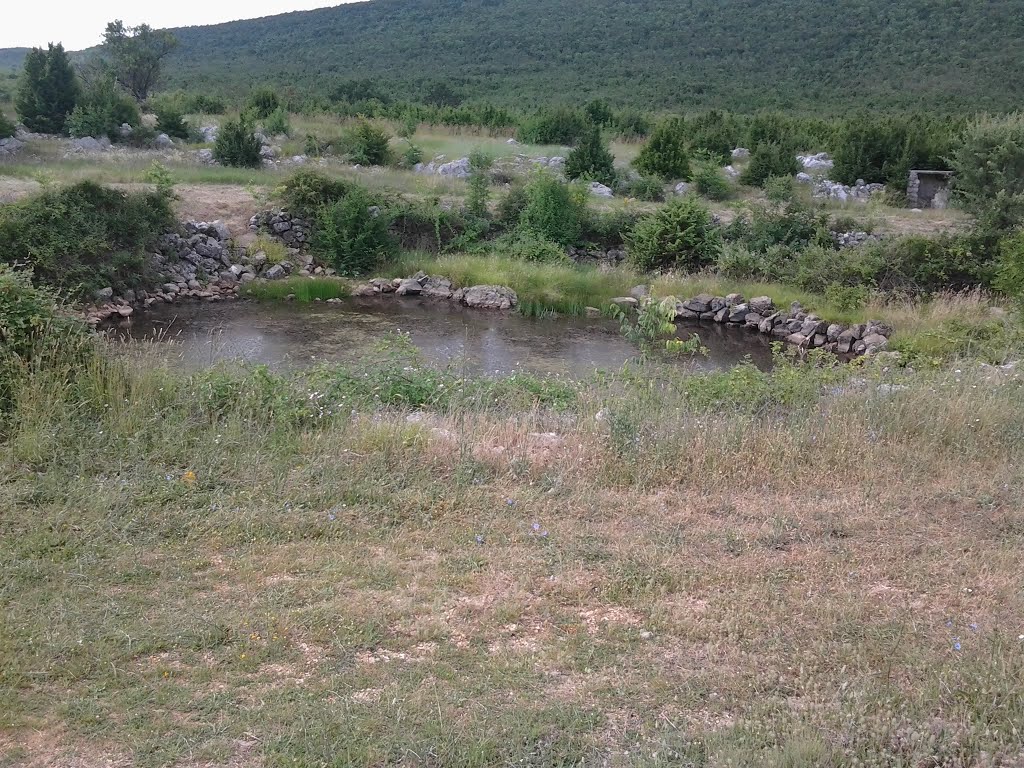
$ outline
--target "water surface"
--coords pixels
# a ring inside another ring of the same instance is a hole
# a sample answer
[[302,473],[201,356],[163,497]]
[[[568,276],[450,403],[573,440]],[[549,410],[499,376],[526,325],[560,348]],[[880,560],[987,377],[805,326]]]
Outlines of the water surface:
[[[427,363],[440,367],[453,366],[470,374],[506,376],[516,372],[586,378],[599,369],[614,370],[636,355],[636,348],[622,338],[615,323],[605,319],[565,318],[530,318],[514,313],[473,310],[447,302],[415,297],[354,298],[341,304],[287,304],[246,302],[157,304],[111,331],[112,338],[157,340],[164,343],[167,356],[195,368],[226,360],[241,360],[277,368],[295,368],[323,362],[353,362],[371,357],[377,344],[391,332],[406,332]],[[699,369],[726,368],[748,359],[767,370],[772,358],[767,340],[759,334],[714,325],[680,326],[680,339],[696,331],[710,352],[707,357],[686,358],[686,365]]]

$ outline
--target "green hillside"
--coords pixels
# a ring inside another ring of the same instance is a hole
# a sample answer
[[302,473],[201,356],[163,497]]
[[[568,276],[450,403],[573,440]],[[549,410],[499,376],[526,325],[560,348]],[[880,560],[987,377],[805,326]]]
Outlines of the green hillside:
[[740,110],[767,108],[839,111],[847,107],[923,108],[945,111],[1014,109],[1024,101],[1024,0],[984,3],[973,0],[913,0],[904,3],[870,0],[595,0],[580,2],[538,0],[376,0],[364,3],[175,31],[182,43],[168,69],[169,85],[228,93],[258,81],[326,95],[348,80],[371,78],[389,95],[424,100],[443,82],[458,96],[519,105],[584,100],[599,95],[619,104],[678,109],[721,107]]
[[0,71],[7,71],[19,69],[29,49],[27,48],[0,48]]

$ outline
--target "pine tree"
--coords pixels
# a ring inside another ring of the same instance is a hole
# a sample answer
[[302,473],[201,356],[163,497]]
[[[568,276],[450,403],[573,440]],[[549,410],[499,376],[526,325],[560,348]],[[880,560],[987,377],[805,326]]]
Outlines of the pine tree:
[[70,60],[61,44],[54,45],[50,43],[46,51],[34,47],[26,56],[23,73],[16,97],[15,106],[22,123],[31,131],[54,134],[63,132],[66,120],[75,107],[80,94],[79,84]]
[[571,179],[584,178],[596,181],[611,186],[614,182],[614,176],[613,156],[603,141],[598,127],[594,125],[587,129],[576,146],[566,159],[565,168],[566,175]]
[[648,142],[642,149],[634,163],[637,170],[644,174],[657,176],[667,180],[680,179],[688,179],[690,175],[690,166],[687,151],[687,144],[683,120],[679,118],[670,118],[657,126]]

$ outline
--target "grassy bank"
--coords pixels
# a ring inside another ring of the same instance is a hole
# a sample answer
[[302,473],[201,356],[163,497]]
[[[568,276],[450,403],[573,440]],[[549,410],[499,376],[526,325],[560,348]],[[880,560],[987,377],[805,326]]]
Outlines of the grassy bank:
[[46,366],[24,383],[2,429],[0,488],[0,750],[8,764],[247,765],[462,765],[783,766],[1000,765],[1021,757],[1024,713],[1024,604],[1019,587],[1024,416],[1021,381],[974,369],[894,378],[877,371],[781,364],[772,376],[747,369],[690,377],[653,367],[576,385],[518,378],[496,383],[419,370],[398,341],[362,366],[282,379],[263,371],[219,369],[186,377],[140,359],[124,365],[101,354],[72,369]]
[[351,294],[351,285],[349,281],[340,278],[320,277],[292,277],[275,281],[259,281],[246,284],[240,290],[240,295],[246,298],[265,301],[293,300],[300,303],[308,303],[314,301],[326,301],[331,299],[348,298]]

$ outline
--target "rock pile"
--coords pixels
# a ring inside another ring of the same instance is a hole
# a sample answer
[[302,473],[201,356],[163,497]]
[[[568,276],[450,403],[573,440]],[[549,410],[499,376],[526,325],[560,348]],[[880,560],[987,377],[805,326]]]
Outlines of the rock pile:
[[464,157],[454,161],[446,162],[446,156],[440,155],[428,163],[417,163],[414,167],[414,172],[427,175],[436,175],[444,177],[466,179],[471,173],[471,165],[468,157]]
[[24,142],[15,137],[6,138],[0,139],[0,158],[12,156],[22,149],[24,146]]
[[844,325],[829,322],[812,313],[807,312],[795,301],[786,312],[778,310],[768,296],[755,297],[747,301],[742,295],[734,293],[723,297],[704,294],[676,303],[677,319],[704,322],[713,322],[745,327],[805,349],[818,348],[842,354],[873,354],[886,348],[893,329],[879,321],[870,321],[864,324]]
[[813,170],[831,170],[834,165],[833,161],[827,151],[810,155],[797,155],[796,158],[804,169]]
[[840,201],[846,201],[851,200],[865,203],[871,196],[884,190],[884,184],[868,184],[859,178],[854,186],[849,186],[826,179],[814,180],[809,174],[801,173],[796,176],[797,181],[814,185],[813,197],[819,199],[832,199]]
[[375,278],[357,287],[353,294],[358,297],[368,297],[393,294],[397,296],[424,296],[444,300],[449,300],[467,307],[483,309],[508,310],[518,305],[518,295],[511,289],[504,286],[490,285],[480,285],[455,289],[451,280],[440,276],[430,276],[421,271],[411,277],[390,279],[382,278]]
[[287,245],[301,249],[309,243],[312,231],[311,224],[307,219],[293,215],[286,211],[280,210],[269,210],[257,214],[249,219],[249,229],[253,231],[263,231],[281,240]]

